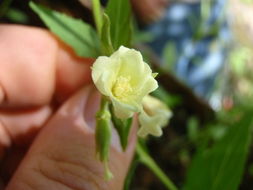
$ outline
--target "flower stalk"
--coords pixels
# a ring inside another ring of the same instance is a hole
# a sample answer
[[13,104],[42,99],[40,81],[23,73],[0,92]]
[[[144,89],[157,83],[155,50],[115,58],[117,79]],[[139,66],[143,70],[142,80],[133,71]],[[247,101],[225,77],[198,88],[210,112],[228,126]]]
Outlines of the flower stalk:
[[150,156],[144,149],[142,145],[138,142],[136,147],[136,151],[140,161],[142,163],[150,169],[159,179],[167,188],[169,190],[178,190],[178,189],[173,183],[170,179],[160,168]]

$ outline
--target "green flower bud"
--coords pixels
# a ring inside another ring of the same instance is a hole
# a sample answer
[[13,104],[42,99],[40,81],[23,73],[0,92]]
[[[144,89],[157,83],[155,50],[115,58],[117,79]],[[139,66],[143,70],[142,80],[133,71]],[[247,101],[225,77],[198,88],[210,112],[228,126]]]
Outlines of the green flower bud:
[[99,158],[101,162],[103,162],[105,166],[105,178],[108,180],[112,178],[112,175],[108,167],[108,163],[110,147],[111,139],[111,115],[109,109],[109,102],[103,98],[101,101],[101,106],[96,116],[96,131],[95,135],[96,139],[96,150]]

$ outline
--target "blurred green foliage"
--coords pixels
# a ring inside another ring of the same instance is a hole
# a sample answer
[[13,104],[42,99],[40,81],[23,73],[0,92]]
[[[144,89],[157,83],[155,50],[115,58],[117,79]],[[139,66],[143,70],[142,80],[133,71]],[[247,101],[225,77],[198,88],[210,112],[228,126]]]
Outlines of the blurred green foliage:
[[[186,183],[184,187],[185,190],[203,190],[201,189],[210,190],[237,190],[241,180],[247,157],[249,150],[250,142],[252,134],[252,124],[253,118],[252,119],[253,109],[251,109],[244,113],[243,113],[241,117],[234,123],[229,127],[224,136],[218,140],[213,144],[211,146],[207,143],[198,147],[197,152],[193,159],[192,163],[187,175]],[[220,131],[223,133],[225,131]]]
[[10,20],[16,23],[25,24],[27,23],[29,19],[27,15],[22,11],[14,8],[11,8],[7,10],[5,14],[5,17]]
[[9,8],[11,4],[12,0],[2,0],[4,1],[0,2],[0,17],[4,16],[6,13],[6,12]]
[[164,64],[163,63],[163,68],[169,72],[173,72],[173,71],[175,68],[176,60],[178,55],[177,54],[175,43],[174,45],[172,42],[168,42],[163,50],[163,51],[162,55]]

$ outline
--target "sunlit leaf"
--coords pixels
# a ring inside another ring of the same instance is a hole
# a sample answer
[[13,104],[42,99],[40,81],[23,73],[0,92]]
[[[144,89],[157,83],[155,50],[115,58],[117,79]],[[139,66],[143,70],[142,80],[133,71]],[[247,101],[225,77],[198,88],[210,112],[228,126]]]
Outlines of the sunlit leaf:
[[99,40],[97,35],[94,29],[89,25],[83,22],[82,20],[73,18],[62,13],[55,11],[49,9],[41,5],[38,5],[30,1],[30,6],[40,17],[51,31],[54,33],[66,43],[72,47],[75,51],[77,55],[84,57],[97,57],[99,54]]

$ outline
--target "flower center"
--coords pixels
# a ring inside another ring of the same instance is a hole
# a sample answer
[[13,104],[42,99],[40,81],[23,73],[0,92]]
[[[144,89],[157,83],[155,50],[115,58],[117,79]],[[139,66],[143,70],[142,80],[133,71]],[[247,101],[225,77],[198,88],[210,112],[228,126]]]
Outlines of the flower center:
[[124,100],[133,90],[130,84],[130,78],[129,76],[125,77],[122,76],[118,77],[114,85],[113,86],[112,91],[115,97],[120,98],[118,99]]

